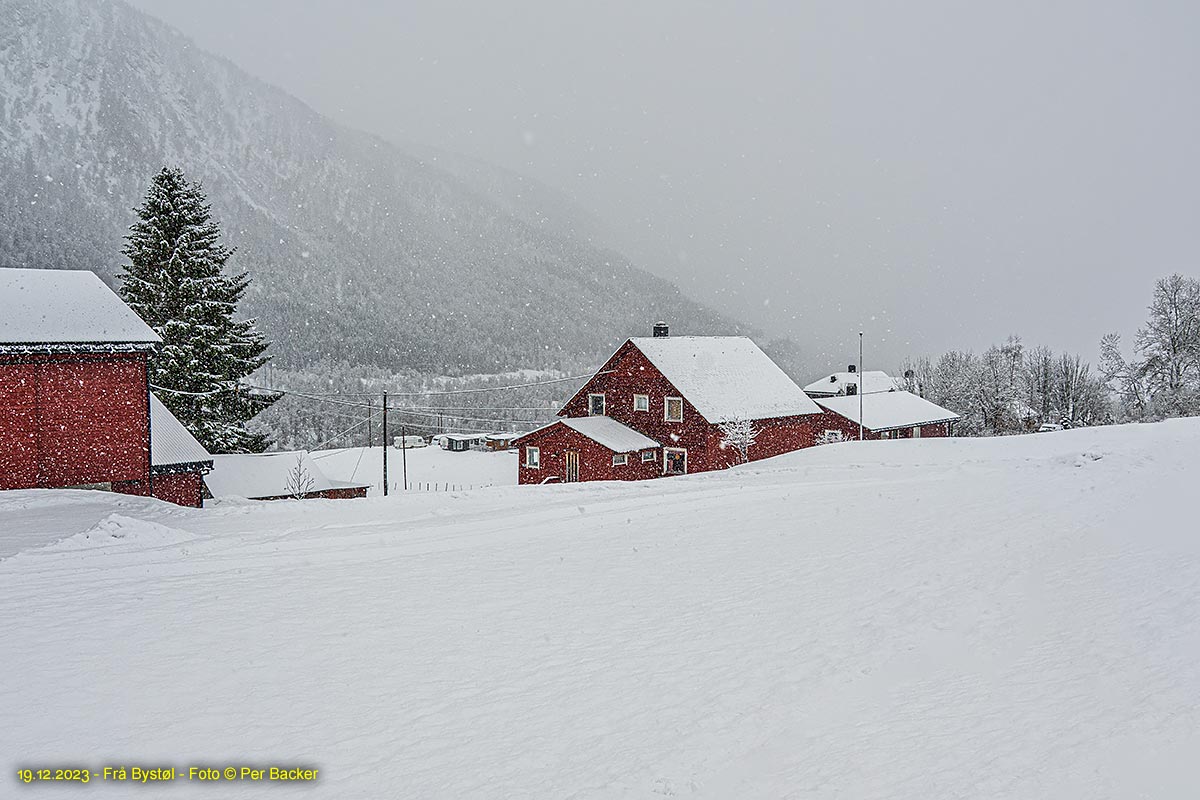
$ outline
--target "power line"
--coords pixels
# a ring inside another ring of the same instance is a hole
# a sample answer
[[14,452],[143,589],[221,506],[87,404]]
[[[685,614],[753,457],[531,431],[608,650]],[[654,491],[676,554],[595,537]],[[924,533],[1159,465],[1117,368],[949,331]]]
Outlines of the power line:
[[[613,372],[609,370],[581,375],[570,376],[531,382],[494,386],[447,390],[427,390],[396,392],[387,389],[390,396],[403,397],[438,396],[480,393],[540,386],[583,379]],[[248,384],[242,384],[248,388],[307,397],[328,402],[338,402],[328,398],[359,396],[364,397],[378,395],[383,389],[373,392],[349,392],[323,393],[308,391],[279,389]],[[362,403],[347,403],[354,405],[362,405]]]

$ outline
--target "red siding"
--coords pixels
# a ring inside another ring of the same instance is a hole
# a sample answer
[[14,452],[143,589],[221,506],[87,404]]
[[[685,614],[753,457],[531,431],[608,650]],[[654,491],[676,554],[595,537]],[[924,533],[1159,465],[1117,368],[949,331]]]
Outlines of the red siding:
[[27,488],[38,486],[38,434],[36,393],[37,377],[37,366],[32,364],[0,364],[0,435],[0,489]]
[[[628,453],[628,464],[614,467],[612,460],[614,453],[601,445],[564,425],[554,425],[532,436],[520,439],[518,483],[533,484],[546,482],[546,478],[557,478],[559,482],[566,479],[565,452],[573,450],[579,453],[579,481],[614,480],[636,480],[652,478],[660,475],[662,470],[661,451],[656,449],[654,462],[642,462],[640,452]],[[540,451],[540,469],[525,466],[527,445],[538,447]]]
[[[858,424],[827,409],[815,424],[816,433],[819,437],[825,430],[837,430],[842,432],[846,439],[857,440],[859,436],[859,428]],[[920,426],[922,438],[941,438],[949,436],[948,423],[935,423]],[[906,427],[887,432],[890,438],[912,438],[913,427]],[[863,435],[864,440],[878,440],[882,438],[881,433],[864,428]]]
[[203,506],[203,498],[204,486],[201,472],[184,472],[152,476],[152,494],[155,498],[178,505],[199,508]]
[[[718,426],[708,422],[679,391],[632,343],[627,342],[591,380],[564,407],[561,414],[566,417],[588,416],[588,394],[603,393],[606,398],[606,415],[669,447],[687,449],[688,473],[727,468],[738,461],[737,453],[721,446],[723,436]],[[816,422],[821,415],[813,414],[755,421],[758,435],[748,454],[750,460],[758,460],[814,445],[818,429]],[[667,422],[664,417],[665,397],[683,397],[683,422]],[[646,394],[649,398],[649,410],[644,412],[633,411],[634,394]]]
[[145,356],[138,353],[88,356],[37,356],[0,363],[0,403],[11,409],[0,424],[0,488],[55,487],[147,479],[149,472],[149,422]]

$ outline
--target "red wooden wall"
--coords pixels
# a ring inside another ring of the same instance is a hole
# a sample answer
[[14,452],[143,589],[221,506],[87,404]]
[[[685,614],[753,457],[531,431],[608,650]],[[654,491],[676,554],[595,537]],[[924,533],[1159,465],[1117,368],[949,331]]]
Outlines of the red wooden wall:
[[33,356],[0,360],[0,422],[0,489],[67,486],[147,479],[150,465],[148,392],[145,354],[108,354],[101,356]]

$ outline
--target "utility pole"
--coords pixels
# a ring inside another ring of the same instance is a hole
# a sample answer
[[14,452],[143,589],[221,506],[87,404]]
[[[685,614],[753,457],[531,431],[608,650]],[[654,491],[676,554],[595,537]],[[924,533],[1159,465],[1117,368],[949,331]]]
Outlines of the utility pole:
[[407,479],[406,456],[407,444],[406,429],[404,424],[402,421],[401,430],[402,454],[402,473],[403,489],[407,491]]
[[863,405],[864,405],[863,396],[865,387],[865,383],[863,371],[863,332],[860,330],[860,347],[858,373],[858,390],[860,410],[859,436],[859,440],[863,442],[864,436]]
[[369,397],[367,401],[368,405],[368,448],[373,448],[373,400]]
[[383,455],[383,495],[388,497],[388,445],[387,414],[388,410],[387,403],[387,392],[383,391],[382,421]]

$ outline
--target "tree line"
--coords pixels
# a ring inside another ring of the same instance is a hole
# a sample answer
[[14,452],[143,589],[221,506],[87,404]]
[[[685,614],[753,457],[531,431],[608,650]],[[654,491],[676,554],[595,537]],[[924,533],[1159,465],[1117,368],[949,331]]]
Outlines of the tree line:
[[1157,280],[1145,325],[1137,330],[1132,354],[1125,356],[1118,333],[1105,334],[1100,343],[1100,362],[1095,369],[1079,355],[1039,346],[1027,348],[1018,336],[1010,336],[1004,343],[991,346],[981,354],[955,349],[936,358],[907,359],[902,368],[904,387],[960,415],[955,431],[961,435],[980,436],[1027,432],[1047,423],[1071,427],[1138,421],[1155,421],[1170,417],[1200,415],[1200,280],[1177,274]]

